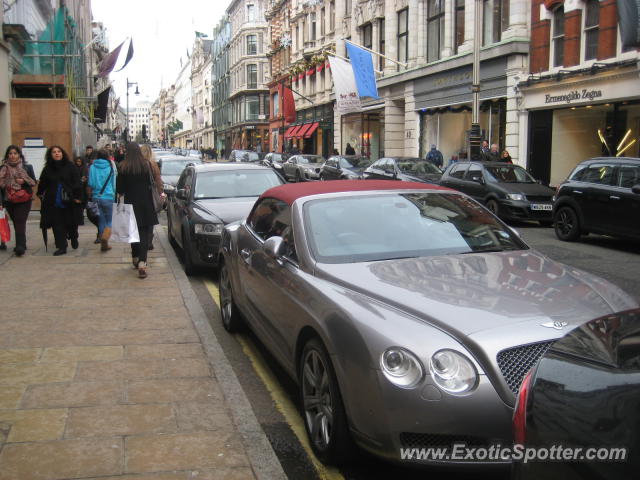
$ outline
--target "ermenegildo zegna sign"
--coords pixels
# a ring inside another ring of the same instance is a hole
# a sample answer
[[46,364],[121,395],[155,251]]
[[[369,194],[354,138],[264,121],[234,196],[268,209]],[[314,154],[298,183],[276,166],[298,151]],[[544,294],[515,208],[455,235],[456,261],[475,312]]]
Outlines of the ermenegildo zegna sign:
[[567,93],[557,95],[553,94],[545,94],[545,104],[560,103],[570,103],[576,100],[593,100],[597,98],[602,97],[603,95],[601,90],[593,90],[584,89],[580,90],[573,90]]

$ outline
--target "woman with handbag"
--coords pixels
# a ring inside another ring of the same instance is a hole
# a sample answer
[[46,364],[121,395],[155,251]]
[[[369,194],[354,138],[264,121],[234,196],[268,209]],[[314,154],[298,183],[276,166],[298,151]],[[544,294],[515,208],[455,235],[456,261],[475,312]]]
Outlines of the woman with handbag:
[[162,183],[158,184],[151,166],[142,153],[139,145],[134,142],[130,142],[127,147],[124,160],[119,164],[116,189],[118,195],[124,196],[124,203],[132,205],[137,224],[140,242],[131,243],[132,261],[134,268],[137,268],[139,278],[147,278],[147,258],[148,248],[152,238],[154,226],[159,223],[153,199],[152,189],[155,188],[157,193],[162,187]]
[[100,148],[94,161],[89,170],[88,183],[88,192],[90,200],[96,203],[98,208],[98,235],[100,239],[101,247],[101,251],[105,252],[111,249],[108,242],[111,235],[113,202],[115,202],[116,182],[117,171],[112,161],[108,160],[109,154],[106,150]]
[[78,227],[76,210],[82,202],[82,183],[78,171],[62,147],[56,145],[48,148],[45,155],[45,165],[39,178],[38,196],[42,199],[41,210],[41,220],[40,225],[42,229],[53,228],[56,250],[53,255],[57,256],[67,254],[67,238],[71,239],[71,245],[74,249],[78,249]]
[[6,149],[2,167],[0,167],[0,189],[3,195],[3,205],[12,220],[14,227],[16,243],[14,251],[17,256],[22,256],[26,250],[26,222],[31,209],[33,188],[36,184],[33,168],[28,169],[22,152],[18,146],[11,145]]

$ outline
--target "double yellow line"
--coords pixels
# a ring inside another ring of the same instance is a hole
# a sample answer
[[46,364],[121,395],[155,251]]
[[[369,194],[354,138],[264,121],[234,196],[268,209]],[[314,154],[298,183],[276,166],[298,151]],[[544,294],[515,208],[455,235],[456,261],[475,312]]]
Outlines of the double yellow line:
[[[266,365],[263,357],[250,340],[245,335],[235,334],[236,338],[240,344],[245,354],[250,360],[255,371],[262,381],[269,392],[277,408],[282,414],[303,447],[321,479],[328,480],[345,480],[342,475],[336,468],[324,466],[315,456],[308,441],[303,421],[298,410],[281,387],[278,381]],[[204,280],[205,285],[215,303],[219,306],[220,302],[218,286],[210,280]]]

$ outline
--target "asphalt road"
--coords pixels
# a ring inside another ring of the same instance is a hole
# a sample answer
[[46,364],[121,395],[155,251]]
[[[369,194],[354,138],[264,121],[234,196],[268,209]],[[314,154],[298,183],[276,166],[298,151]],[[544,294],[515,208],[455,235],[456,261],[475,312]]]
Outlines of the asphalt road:
[[[500,479],[506,479],[510,476],[507,470],[453,472],[449,470],[428,470],[399,467],[362,454],[349,467],[338,470],[325,468],[311,455],[304,436],[295,384],[282,370],[251,333],[231,335],[224,331],[220,321],[217,303],[217,274],[213,272],[203,272],[197,276],[191,277],[191,283],[199,298],[214,330],[252,405],[255,413],[290,479],[295,480],[333,479],[366,480],[401,478],[408,480],[430,478],[474,478],[489,476]],[[534,224],[518,224],[514,226],[529,245],[553,259],[598,275],[618,285],[640,301],[640,244],[628,241],[593,235],[585,237],[579,242],[568,243],[557,240],[552,228],[542,228]]]

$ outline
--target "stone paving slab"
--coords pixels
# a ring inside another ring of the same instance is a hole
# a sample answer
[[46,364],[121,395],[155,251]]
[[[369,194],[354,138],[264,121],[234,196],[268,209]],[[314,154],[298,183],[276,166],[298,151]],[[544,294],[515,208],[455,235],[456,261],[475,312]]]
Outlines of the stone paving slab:
[[[247,437],[237,425],[245,420],[234,415],[227,401],[245,396],[241,389],[224,392],[212,368],[211,345],[201,343],[202,325],[193,323],[193,293],[166,242],[156,236],[155,249],[150,255],[149,278],[140,281],[130,263],[130,245],[114,244],[112,250],[103,254],[93,242],[96,228],[88,225],[80,228],[80,248],[57,258],[41,247],[37,219],[30,218],[27,235],[29,250],[21,259],[11,255],[12,243],[7,252],[0,252],[0,292],[15,291],[12,273],[21,273],[20,295],[2,295],[3,314],[0,318],[0,480],[186,480],[251,479],[270,480],[285,476],[263,434],[259,447],[247,444]],[[258,431],[257,422],[248,429]]]

